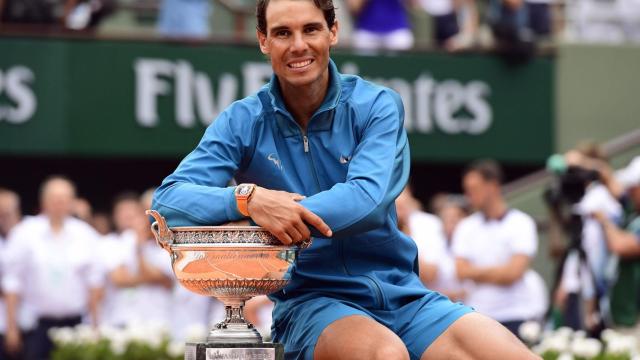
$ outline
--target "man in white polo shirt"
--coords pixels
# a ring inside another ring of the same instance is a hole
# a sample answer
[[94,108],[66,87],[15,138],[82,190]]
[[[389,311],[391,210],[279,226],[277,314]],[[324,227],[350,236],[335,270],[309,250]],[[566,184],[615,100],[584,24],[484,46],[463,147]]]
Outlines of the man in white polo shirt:
[[476,285],[467,293],[466,303],[480,312],[493,318],[501,323],[516,335],[519,326],[522,322],[540,317],[546,309],[546,299],[544,287],[538,274],[529,269],[531,261],[537,252],[537,235],[535,223],[530,216],[518,210],[509,209],[501,193],[502,170],[495,161],[483,160],[471,164],[465,172],[463,179],[463,187],[469,203],[477,212],[462,221],[454,233],[453,244],[453,251],[456,257],[456,265],[458,276],[461,280],[472,280]]
[[86,223],[70,216],[75,195],[75,186],[64,177],[53,177],[45,181],[40,190],[40,198],[42,211],[40,215],[26,218],[12,230],[4,257],[5,265],[2,283],[6,298],[8,319],[7,330],[7,349],[15,351],[21,347],[22,341],[16,322],[16,312],[20,304],[29,306],[34,309],[38,317],[38,324],[34,333],[24,345],[26,359],[47,359],[53,346],[47,333],[51,327],[75,326],[81,322],[82,316],[89,312],[92,316],[92,320],[96,322],[98,288],[102,285],[103,274],[95,257],[98,234]]

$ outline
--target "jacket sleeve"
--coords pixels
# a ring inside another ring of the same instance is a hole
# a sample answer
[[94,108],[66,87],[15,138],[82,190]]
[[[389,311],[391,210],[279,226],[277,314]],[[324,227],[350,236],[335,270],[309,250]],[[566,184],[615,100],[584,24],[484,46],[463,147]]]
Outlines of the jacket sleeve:
[[[385,90],[378,95],[369,113],[359,142],[352,157],[345,182],[336,184],[330,189],[304,199],[301,204],[324,220],[333,232],[333,238],[345,237],[368,231],[382,226],[385,222],[390,220],[390,211],[394,205],[395,199],[403,189],[409,176],[410,158],[407,136],[403,126],[404,109],[400,97],[392,90]],[[322,237],[315,229],[311,228],[314,236]]]
[[155,193],[152,208],[164,216],[170,226],[216,225],[227,222],[240,220],[244,217],[238,212],[235,197],[233,193],[235,188],[227,186],[240,166],[251,132],[247,131],[243,137],[242,123],[248,123],[241,117],[250,116],[242,111],[232,112],[235,119],[231,119],[232,110],[228,109],[219,116],[207,129],[196,149],[183,159],[175,171],[165,179]]

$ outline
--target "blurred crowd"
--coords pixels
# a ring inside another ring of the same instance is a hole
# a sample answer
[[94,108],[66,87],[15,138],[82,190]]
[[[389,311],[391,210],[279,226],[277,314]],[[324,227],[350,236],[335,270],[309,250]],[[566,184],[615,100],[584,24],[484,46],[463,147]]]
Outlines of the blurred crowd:
[[[541,225],[524,212],[509,206],[503,195],[502,185],[504,176],[498,163],[491,160],[479,160],[468,165],[462,175],[461,184],[464,194],[438,194],[433,197],[427,213],[408,186],[396,201],[398,227],[417,244],[420,276],[425,285],[494,318],[518,336],[521,324],[534,320],[551,328],[566,326],[597,336],[607,327],[625,328],[637,334],[640,311],[640,156],[615,173],[596,145],[586,143],[564,154],[551,156],[548,167],[553,176],[544,198],[549,210],[548,223]],[[141,194],[126,192],[114,198],[111,214],[93,213],[90,202],[77,196],[74,183],[65,177],[53,176],[43,182],[40,189],[40,214],[22,218],[19,195],[7,189],[0,189],[0,269],[2,293],[0,313],[1,359],[46,359],[53,346],[48,335],[51,328],[90,324],[100,326],[124,327],[139,324],[166,327],[176,341],[184,341],[193,327],[208,327],[224,318],[224,307],[217,300],[193,294],[176,284],[168,254],[155,242],[145,210],[150,208],[153,188]],[[538,248],[538,230],[542,225],[548,234],[552,256],[557,260],[555,277],[546,283],[532,267]],[[250,300],[246,307],[246,317],[268,336],[272,304],[265,296]]]
[[[526,56],[534,51],[536,44],[554,39],[565,39],[575,41],[616,43],[640,41],[640,2],[635,0],[380,0],[335,0],[342,31],[342,39],[359,51],[412,49],[416,44],[427,44],[449,51],[456,51],[483,48],[493,48],[513,56]],[[41,30],[47,27],[93,32],[106,19],[120,11],[127,11],[134,14],[133,18],[143,22],[155,21],[156,32],[159,36],[189,40],[202,40],[212,37],[213,8],[219,8],[233,15],[235,27],[245,34],[235,34],[241,38],[252,32],[244,30],[244,23],[253,21],[253,5],[248,1],[212,0],[0,0],[0,23],[37,25]],[[431,28],[427,33],[430,39],[416,38],[416,29],[426,26]]]

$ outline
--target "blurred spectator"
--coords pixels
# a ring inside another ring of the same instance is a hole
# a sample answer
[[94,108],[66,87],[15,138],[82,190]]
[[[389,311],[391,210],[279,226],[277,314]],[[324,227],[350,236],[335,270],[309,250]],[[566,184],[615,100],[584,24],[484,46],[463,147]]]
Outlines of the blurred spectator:
[[[20,200],[18,195],[12,191],[6,189],[0,188],[0,254],[4,254],[8,236],[10,231],[19,223],[21,216]],[[22,359],[21,351],[11,354],[5,350],[5,344],[7,325],[7,313],[4,300],[4,297],[0,291],[0,359]],[[28,331],[32,330],[35,325],[35,321],[34,314],[26,307],[21,307],[19,313],[17,322],[22,336]],[[0,279],[4,270],[3,265],[4,255],[0,259]]]
[[92,213],[92,207],[88,200],[83,198],[78,198],[74,200],[73,206],[72,215],[73,216],[90,224],[93,216]]
[[[619,219],[622,213],[622,208],[599,179],[598,173],[583,167],[579,163],[596,161],[605,165],[605,159],[601,150],[595,143],[584,142],[565,155],[563,169],[558,169],[560,177],[545,194],[550,211],[550,230],[549,235],[552,253],[560,257],[560,265],[553,292],[555,321],[557,326],[568,326],[574,329],[585,329],[595,335],[601,330],[608,303],[608,288],[613,275],[609,268],[610,258],[603,232],[597,221],[590,216],[595,212],[601,212],[611,219]],[[551,157],[550,166],[555,166]],[[570,241],[561,241],[566,237]]]
[[524,321],[541,318],[546,309],[544,292],[541,277],[528,268],[537,250],[537,238],[536,225],[530,216],[518,210],[509,209],[501,193],[502,172],[498,164],[489,160],[472,163],[464,173],[463,186],[468,202],[477,212],[461,221],[454,233],[453,244],[453,252],[456,257],[456,268],[459,280],[472,280],[475,285],[467,294],[465,303],[500,322],[512,332],[518,336],[518,328]]
[[414,39],[407,12],[402,1],[404,0],[348,0],[347,3],[350,11],[354,17],[354,32],[352,38],[352,44],[357,49],[366,51],[383,50],[405,50],[410,49],[413,45]]
[[455,257],[452,250],[453,235],[458,225],[468,214],[464,200],[452,195],[447,195],[436,213],[442,223],[442,229],[445,241],[444,248],[444,252],[438,256],[438,272],[434,281],[429,287],[446,295],[453,300],[464,301],[466,294],[463,283],[459,280],[456,272]]
[[113,225],[110,217],[108,214],[101,212],[96,212],[93,216],[91,220],[91,224],[94,228],[100,235],[105,236],[113,232]]
[[497,49],[509,62],[515,63],[526,62],[535,54],[535,42],[540,39],[549,37],[551,33],[551,15],[550,0],[490,0],[487,15],[488,21],[493,31]]
[[209,20],[212,12],[212,5],[209,0],[161,0],[157,29],[159,34],[163,36],[172,38],[195,39],[206,39],[210,34]]
[[173,274],[169,254],[163,249],[157,245],[151,232],[149,219],[142,211],[151,207],[151,196],[147,194],[137,201],[137,207],[133,209],[131,201],[117,203],[121,206],[127,203],[127,209],[132,211],[129,224],[131,228],[122,232],[109,250],[108,259],[106,265],[108,273],[108,285],[105,295],[103,311],[103,320],[109,324],[116,326],[123,326],[142,323],[169,326],[173,284]]
[[5,23],[36,24],[53,24],[56,22],[55,13],[55,8],[56,2],[44,0],[0,0],[0,22]]
[[421,279],[424,284],[428,284],[433,283],[438,275],[438,264],[439,258],[444,252],[445,241],[443,236],[442,225],[439,219],[434,215],[421,211],[421,206],[419,202],[413,195],[409,186],[407,186],[396,200],[396,207],[399,229],[412,238],[415,242],[418,248],[419,274]]
[[274,306],[273,302],[265,295],[253,297],[253,298],[246,302],[244,312],[246,320],[253,324],[263,337],[268,337],[270,336],[272,321],[272,313]]
[[68,179],[61,177],[51,177],[44,182],[40,191],[40,198],[42,211],[40,215],[26,218],[14,228],[10,235],[5,256],[5,269],[2,283],[6,298],[8,318],[6,341],[8,350],[14,352],[21,348],[22,342],[16,318],[20,304],[33,308],[38,316],[38,323],[33,335],[27,338],[24,348],[28,359],[43,359],[48,357],[53,345],[47,334],[49,329],[56,327],[75,326],[81,322],[83,315],[90,312],[93,323],[97,323],[98,291],[103,281],[103,274],[95,257],[98,235],[89,225],[71,216],[75,194],[75,187]]
[[424,11],[433,17],[433,23],[434,27],[433,32],[436,45],[449,51],[455,51],[465,49],[471,47],[477,35],[478,25],[479,20],[475,0],[418,0],[417,3]]
[[614,174],[610,167],[604,162],[582,156],[578,153],[566,157],[569,164],[597,171],[600,177],[613,196],[619,200],[624,210],[623,218],[619,226],[602,211],[596,211],[593,215],[602,226],[604,231],[608,247],[611,252],[619,257],[617,277],[611,291],[611,315],[615,324],[625,326],[634,326],[638,324],[640,313],[640,156],[633,159],[627,167]]
[[120,194],[114,199],[112,210],[112,216],[115,228],[116,234],[120,234],[126,230],[133,229],[139,215],[144,212],[141,204],[139,195],[133,192],[125,192]]
[[115,10],[116,4],[116,0],[66,0],[64,8],[64,14],[63,16],[65,27],[72,30],[76,30],[91,31],[95,30],[102,21]]

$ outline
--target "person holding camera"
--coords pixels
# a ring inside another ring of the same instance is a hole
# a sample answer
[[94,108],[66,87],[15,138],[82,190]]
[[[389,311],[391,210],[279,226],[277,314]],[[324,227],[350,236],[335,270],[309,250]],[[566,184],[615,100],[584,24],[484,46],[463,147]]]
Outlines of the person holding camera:
[[595,212],[602,212],[604,216],[612,220],[619,219],[622,214],[621,206],[608,189],[610,177],[598,170],[608,168],[603,152],[595,143],[583,142],[574,149],[563,155],[552,156],[549,161],[549,168],[558,175],[556,179],[544,194],[550,211],[550,238],[552,255],[559,258],[559,265],[553,290],[553,314],[557,325],[569,326],[574,329],[584,329],[595,335],[603,328],[604,319],[608,317],[608,289],[612,281],[611,258],[601,226],[591,215]]

